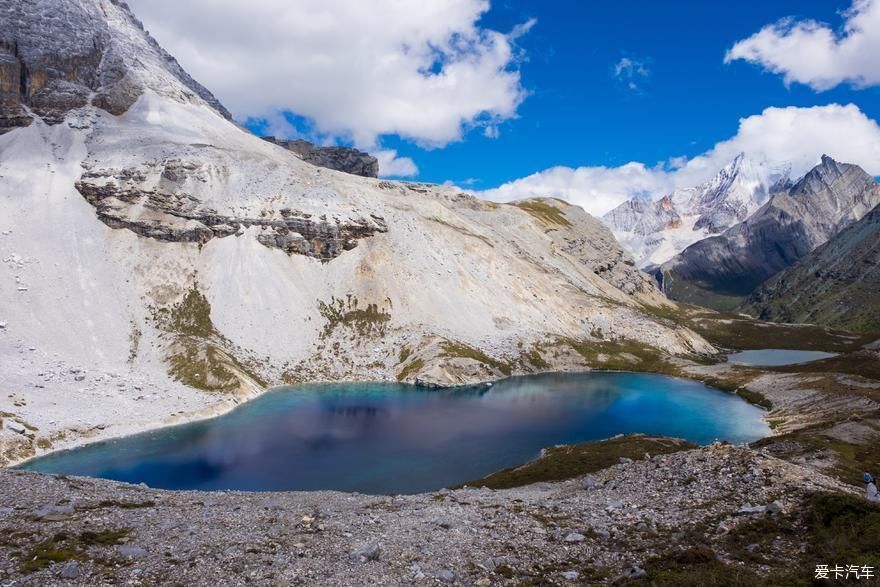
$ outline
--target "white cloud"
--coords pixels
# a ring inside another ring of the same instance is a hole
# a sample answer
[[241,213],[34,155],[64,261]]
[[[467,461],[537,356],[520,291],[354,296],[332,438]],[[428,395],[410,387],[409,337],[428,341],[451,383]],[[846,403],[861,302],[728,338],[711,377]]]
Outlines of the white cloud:
[[649,69],[645,61],[634,59],[627,57],[622,57],[613,67],[614,76],[629,90],[640,90],[640,83],[650,75]]
[[489,7],[488,0],[321,0],[129,0],[134,10],[161,44],[172,53],[193,76],[212,90],[239,120],[249,116],[271,118],[287,110],[314,120],[316,132],[347,139],[362,148],[375,148],[381,135],[398,134],[428,146],[441,146],[458,139],[471,126],[493,125],[514,116],[525,95],[516,66],[520,56],[514,41],[536,23],[532,19],[505,35],[479,26],[479,20]]
[[379,173],[380,177],[411,177],[418,174],[418,168],[412,159],[407,157],[397,157],[397,151],[392,149],[388,149],[372,153],[377,159],[379,163]]
[[858,164],[873,176],[880,176],[880,126],[853,105],[832,105],[807,108],[767,108],[762,113],[741,119],[737,134],[730,139],[718,143],[710,150],[689,160],[679,157],[671,158],[667,164],[650,167],[638,162],[631,162],[618,167],[554,167],[508,183],[480,194],[499,202],[539,196],[559,197],[581,206],[595,216],[600,216],[631,197],[640,196],[660,197],[677,187],[691,187],[709,179],[741,152],[758,161],[777,163],[790,162],[795,176],[804,174],[819,161],[822,154],[828,154],[839,161]]
[[788,18],[763,28],[752,36],[735,44],[726,54],[725,63],[740,59],[758,64],[772,72],[783,75],[786,83],[799,82],[810,86],[817,91],[823,91],[842,83],[850,83],[858,87],[870,86],[880,84],[880,0],[854,0],[853,4],[843,15],[845,20],[842,34],[838,35],[826,25],[812,20],[798,21]]
[[495,201],[509,201],[531,197],[558,197],[579,205],[594,215],[601,215],[622,202],[635,196],[652,195],[671,190],[673,185],[669,174],[658,168],[648,168],[643,163],[631,162],[619,167],[582,167],[574,168],[557,166],[505,184],[500,187],[482,192],[482,196]]

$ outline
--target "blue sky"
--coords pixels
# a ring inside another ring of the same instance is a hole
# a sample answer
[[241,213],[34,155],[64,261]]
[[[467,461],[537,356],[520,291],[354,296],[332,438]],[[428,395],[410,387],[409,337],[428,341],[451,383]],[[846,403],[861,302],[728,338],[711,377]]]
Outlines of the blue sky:
[[[658,195],[680,185],[704,181],[742,149],[771,162],[792,161],[797,172],[805,172],[824,151],[880,174],[880,24],[880,0],[775,0],[763,2],[654,1],[642,0],[529,2],[522,0],[424,0],[412,3],[389,0],[252,0],[249,4],[208,0],[130,0],[151,31],[194,76],[208,86],[254,133],[299,136],[321,143],[353,144],[378,155],[386,175],[461,186],[500,200],[546,194],[570,199],[598,215],[632,195]],[[724,61],[732,47],[737,59]]]
[[[839,11],[848,7],[849,2],[817,1],[787,1],[726,3],[692,0],[685,2],[619,1],[603,3],[571,1],[539,3],[509,0],[495,3],[483,19],[487,27],[504,31],[533,16],[538,19],[536,26],[518,41],[528,60],[520,65],[523,84],[530,94],[519,108],[519,118],[502,123],[498,139],[485,138],[477,129],[446,148],[425,151],[405,141],[388,139],[386,144],[413,158],[420,168],[419,179],[436,182],[480,179],[473,187],[486,188],[556,165],[620,165],[633,160],[652,164],[676,156],[695,156],[736,133],[739,118],[759,113],[768,106],[807,106],[853,102],[872,119],[880,118],[880,88],[854,90],[848,84],[820,93],[800,83],[786,87],[781,78],[745,61],[724,64],[724,54],[737,41],[786,16],[802,16],[840,25]],[[636,80],[641,90],[631,91],[613,75],[615,64],[624,57],[647,62],[648,78]]]

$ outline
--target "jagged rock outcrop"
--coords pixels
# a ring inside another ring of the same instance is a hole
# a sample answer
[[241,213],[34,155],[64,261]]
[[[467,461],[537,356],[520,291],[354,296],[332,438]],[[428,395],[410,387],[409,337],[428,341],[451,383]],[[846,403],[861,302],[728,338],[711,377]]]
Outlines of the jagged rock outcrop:
[[[359,240],[387,230],[384,220],[379,215],[366,218],[328,218],[325,213],[316,218],[311,214],[285,208],[254,218],[223,215],[191,195],[174,188],[176,183],[185,180],[188,174],[197,175],[202,171],[199,163],[171,161],[161,166],[147,166],[143,169],[124,169],[117,174],[106,171],[86,171],[76,183],[76,188],[96,210],[98,217],[111,228],[126,228],[140,235],[166,242],[192,242],[204,244],[212,239],[240,235],[249,227],[257,227],[256,240],[265,246],[278,248],[289,254],[301,254],[325,260],[336,258],[344,251],[353,249]],[[163,181],[151,182],[150,174],[160,172]],[[157,185],[152,190],[146,185]]]
[[58,2],[54,0],[0,0],[0,133],[31,123],[31,113],[49,124],[59,124],[71,110],[85,106],[94,92],[93,104],[117,115],[126,111],[147,87],[161,91],[178,93],[203,100],[228,119],[230,114],[211,93],[190,77],[168,53],[161,49],[121,0],[104,0],[100,2]]
[[751,294],[742,309],[763,319],[785,322],[814,323],[854,331],[880,333],[880,204],[868,214],[801,259],[796,264],[773,277]]
[[296,154],[305,161],[314,165],[360,176],[376,178],[379,173],[379,164],[377,159],[367,153],[350,147],[330,146],[318,146],[302,139],[290,140],[277,139],[273,136],[261,137],[268,142],[278,145]]
[[639,268],[647,268],[661,264],[692,244],[714,234],[718,234],[749,217],[765,203],[771,194],[790,187],[790,165],[774,166],[767,163],[758,163],[741,154],[711,179],[695,187],[678,189],[658,200],[641,197],[633,198],[606,214],[602,219],[611,229],[615,236],[634,257]]
[[858,166],[838,162],[824,155],[821,162],[787,191],[774,195],[768,203],[748,219],[719,235],[705,239],[691,246],[661,267],[664,291],[673,299],[725,310],[734,308],[755,288],[780,271],[790,266],[848,226],[861,218],[880,202],[880,189],[875,180]]

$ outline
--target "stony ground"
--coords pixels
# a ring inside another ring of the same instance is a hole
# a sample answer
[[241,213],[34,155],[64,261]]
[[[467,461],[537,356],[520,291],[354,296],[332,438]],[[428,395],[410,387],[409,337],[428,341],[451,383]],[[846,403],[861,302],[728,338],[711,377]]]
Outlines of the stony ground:
[[342,585],[455,584],[460,585],[591,584],[640,579],[653,556],[695,552],[694,545],[711,548],[712,556],[734,568],[743,567],[741,548],[750,554],[749,569],[773,569],[780,561],[793,560],[805,546],[795,532],[764,536],[748,546],[729,539],[743,526],[770,519],[788,520],[815,491],[854,491],[832,479],[749,448],[718,445],[623,463],[582,478],[500,491],[467,488],[419,495],[386,497],[328,492],[297,493],[169,492],[93,479],[48,476],[0,469],[0,581],[3,585],[96,584],[166,585]]

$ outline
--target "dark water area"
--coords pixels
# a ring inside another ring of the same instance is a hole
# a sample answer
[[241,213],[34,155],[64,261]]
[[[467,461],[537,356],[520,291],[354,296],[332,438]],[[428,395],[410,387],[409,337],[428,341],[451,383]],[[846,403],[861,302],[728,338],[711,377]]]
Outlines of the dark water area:
[[99,477],[169,489],[223,490],[336,490],[378,494],[423,492],[454,485],[533,459],[543,447],[601,439],[632,432],[679,437],[704,445],[718,439],[737,443],[753,441],[770,433],[759,409],[734,396],[696,382],[649,374],[621,373],[553,374],[506,379],[488,387],[430,390],[401,384],[365,383],[302,386],[273,390],[221,417],[94,444],[48,455],[24,464],[23,469],[53,473]]

